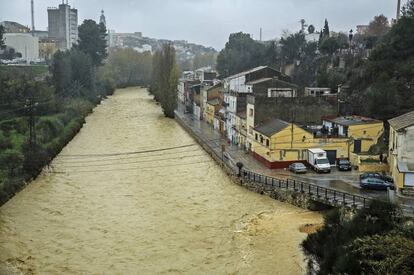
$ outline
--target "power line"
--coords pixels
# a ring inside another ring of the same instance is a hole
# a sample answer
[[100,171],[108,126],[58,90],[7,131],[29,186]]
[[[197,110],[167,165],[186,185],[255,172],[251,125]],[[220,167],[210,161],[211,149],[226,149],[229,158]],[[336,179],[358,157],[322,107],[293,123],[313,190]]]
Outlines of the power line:
[[[124,152],[119,153],[99,154],[83,154],[63,155],[59,155],[59,157],[68,158],[72,159],[75,158],[80,158],[101,157],[107,157],[116,156],[131,155],[142,154],[155,152],[166,151],[177,149],[185,148],[194,146],[198,146],[197,142],[192,144],[190,144],[172,147],[161,148],[153,149],[149,149],[140,151]],[[212,140],[207,140],[210,141],[214,141],[219,139],[214,139]]]
[[114,156],[131,155],[148,153],[155,152],[165,151],[177,149],[190,147],[198,145],[199,144],[188,144],[186,145],[178,146],[174,147],[170,147],[164,148],[155,149],[140,151],[136,151],[119,153],[101,154],[94,154],[74,155],[60,155],[60,157],[70,157],[68,158],[77,157],[99,157]]
[[[112,169],[102,170],[103,169],[97,170],[83,170],[63,171],[56,171],[50,172],[48,173],[57,174],[65,174],[70,172],[77,173],[89,173],[110,172],[123,171],[140,170],[138,171],[147,170],[151,170],[155,168],[161,169],[165,169],[165,167],[160,167],[158,164],[157,166],[153,166],[129,168]],[[207,160],[209,161],[192,162],[177,164],[173,164],[167,166],[169,167],[174,167],[188,165],[210,163],[213,161],[211,160]]]
[[144,163],[157,162],[171,160],[179,160],[187,158],[201,157],[207,155],[204,153],[202,154],[194,155],[190,156],[172,157],[171,158],[155,159],[150,160],[132,161],[125,162],[113,163],[98,164],[84,165],[79,165],[65,166],[65,168],[73,168],[92,167],[100,167],[104,166],[121,165],[135,164],[140,163]]
[[[158,154],[154,154],[139,156],[131,156],[116,158],[107,157],[98,159],[93,159],[87,160],[87,158],[82,158],[79,160],[74,159],[76,158],[62,159],[58,159],[58,158],[54,160],[54,163],[62,164],[79,163],[93,163],[98,162],[96,163],[121,160],[136,159],[142,159],[160,156],[185,154],[193,152],[199,152],[200,150],[199,148],[195,148],[195,149],[178,152],[165,152]],[[219,146],[215,145],[217,146],[210,146],[213,148],[218,148]]]

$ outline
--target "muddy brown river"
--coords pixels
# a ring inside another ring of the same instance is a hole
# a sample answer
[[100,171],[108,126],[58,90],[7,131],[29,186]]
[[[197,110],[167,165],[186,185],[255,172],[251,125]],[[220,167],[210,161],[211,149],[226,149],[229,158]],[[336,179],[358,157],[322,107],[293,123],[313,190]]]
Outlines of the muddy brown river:
[[174,120],[164,118],[161,111],[144,89],[129,88],[118,91],[94,110],[81,131],[53,162],[53,166],[44,171],[38,179],[0,208],[0,273],[11,274],[304,274],[306,265],[299,245],[306,235],[298,230],[302,225],[320,223],[322,217],[317,213],[309,212],[249,191],[233,183],[214,162]]

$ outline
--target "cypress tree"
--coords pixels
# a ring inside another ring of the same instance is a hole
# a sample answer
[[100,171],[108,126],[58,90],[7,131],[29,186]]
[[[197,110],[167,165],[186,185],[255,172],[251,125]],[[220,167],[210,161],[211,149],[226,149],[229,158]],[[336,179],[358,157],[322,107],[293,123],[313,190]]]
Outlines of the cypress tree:
[[330,36],[330,32],[328,20],[326,19],[325,18],[325,23],[323,31],[323,37],[326,38]]

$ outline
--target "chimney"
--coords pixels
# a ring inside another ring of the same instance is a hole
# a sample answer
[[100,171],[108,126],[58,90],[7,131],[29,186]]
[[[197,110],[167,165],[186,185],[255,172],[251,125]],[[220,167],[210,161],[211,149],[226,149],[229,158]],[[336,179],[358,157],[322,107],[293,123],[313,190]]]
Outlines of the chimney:
[[32,34],[34,37],[35,27],[34,12],[34,0],[31,0],[31,16],[32,30]]

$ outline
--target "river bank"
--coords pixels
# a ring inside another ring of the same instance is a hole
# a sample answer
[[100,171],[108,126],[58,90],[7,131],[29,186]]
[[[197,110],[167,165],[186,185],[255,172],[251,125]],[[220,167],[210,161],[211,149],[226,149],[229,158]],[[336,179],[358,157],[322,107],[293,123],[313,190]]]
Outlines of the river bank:
[[[73,100],[66,100],[67,105],[62,112],[57,112],[53,114],[41,115],[35,117],[36,122],[35,127],[37,134],[37,142],[32,153],[30,147],[27,143],[28,138],[28,119],[19,117],[19,118],[1,121],[0,126],[1,134],[11,138],[10,146],[17,154],[21,155],[21,159],[14,159],[15,171],[11,174],[3,174],[0,178],[0,206],[4,204],[24,188],[40,174],[43,168],[49,164],[72,139],[76,136],[83,126],[85,122],[85,118],[92,113],[94,108],[100,104],[101,100],[96,100],[94,103],[84,99],[77,99]],[[24,165],[31,167],[25,169]]]
[[[307,234],[302,232],[307,225],[322,223],[322,218],[320,214],[303,210],[254,193],[234,184],[220,168],[175,121],[164,117],[160,109],[144,89],[131,88],[116,91],[115,95],[103,101],[86,120],[84,127],[51,163],[51,168],[43,171],[37,179],[0,208],[0,263],[19,272],[34,274],[55,273],[120,274],[133,274],[137,272],[148,274],[235,274],[305,274],[306,266],[300,244]],[[126,154],[160,148],[175,148],[180,146],[191,146],[156,153]]]

